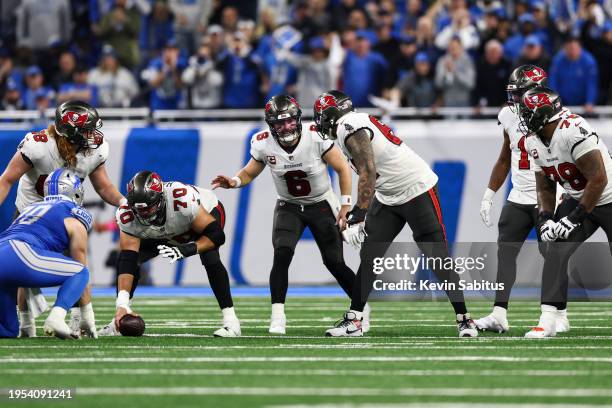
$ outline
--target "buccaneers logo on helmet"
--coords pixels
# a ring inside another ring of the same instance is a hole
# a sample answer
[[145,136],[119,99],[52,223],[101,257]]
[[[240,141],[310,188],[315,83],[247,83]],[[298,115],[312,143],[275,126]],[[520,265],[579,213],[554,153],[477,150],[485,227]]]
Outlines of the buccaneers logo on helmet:
[[541,68],[537,67],[534,67],[530,70],[524,71],[524,75],[526,76],[534,82],[538,83],[542,82],[546,77],[547,79],[547,75]]
[[315,110],[318,112],[322,112],[328,108],[331,107],[337,107],[337,104],[335,98],[331,95],[322,95],[315,103]]
[[162,183],[160,178],[156,173],[152,173],[150,183],[148,187],[149,189],[159,193],[163,192],[162,191]]
[[70,111],[65,113],[62,117],[61,122],[63,124],[69,123],[75,126],[80,128],[81,127],[87,122],[87,118],[88,118],[87,114],[80,114],[76,112],[72,111]]
[[547,105],[552,106],[551,102],[548,95],[544,93],[539,93],[534,95],[527,95],[524,99],[525,106],[526,106],[531,110],[542,107],[542,106]]

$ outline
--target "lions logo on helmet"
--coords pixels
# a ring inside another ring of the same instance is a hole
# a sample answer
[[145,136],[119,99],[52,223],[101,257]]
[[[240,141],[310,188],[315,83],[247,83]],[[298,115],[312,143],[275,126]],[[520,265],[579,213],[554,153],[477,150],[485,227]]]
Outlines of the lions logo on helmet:
[[82,205],[84,197],[84,190],[82,182],[78,175],[72,169],[57,169],[50,174],[45,180],[43,190],[45,198],[55,196],[63,196],[68,198],[77,204]]

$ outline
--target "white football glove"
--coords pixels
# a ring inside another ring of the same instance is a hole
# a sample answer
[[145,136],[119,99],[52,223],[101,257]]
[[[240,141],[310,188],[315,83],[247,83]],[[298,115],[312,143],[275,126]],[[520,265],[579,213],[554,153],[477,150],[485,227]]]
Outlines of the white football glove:
[[555,224],[553,228],[555,235],[559,238],[563,239],[567,239],[571,232],[581,224],[575,223],[569,220],[567,216],[561,219]]
[[349,244],[355,248],[355,249],[360,250],[361,246],[365,239],[367,235],[365,231],[365,227],[364,223],[360,223],[349,226],[342,233],[343,239]]
[[181,259],[185,258],[178,247],[169,246],[165,245],[158,245],[157,248],[159,251],[159,255],[169,260],[170,264],[172,264]]
[[491,227],[493,225],[490,219],[490,214],[493,203],[492,201],[495,193],[492,189],[487,188],[481,202],[480,214],[482,219],[484,223],[487,227]]
[[540,226],[540,232],[541,240],[544,242],[551,242],[556,240],[557,236],[555,232],[555,229],[556,223],[550,219]]

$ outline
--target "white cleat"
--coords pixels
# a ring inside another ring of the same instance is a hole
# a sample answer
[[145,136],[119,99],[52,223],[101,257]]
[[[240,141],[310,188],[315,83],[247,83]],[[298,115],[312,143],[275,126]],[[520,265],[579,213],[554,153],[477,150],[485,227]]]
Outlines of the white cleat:
[[282,335],[286,334],[286,316],[283,314],[279,314],[277,315],[273,315],[272,314],[270,323],[269,332],[271,334],[277,334]]
[[[81,331],[81,315],[80,310],[78,310],[78,308],[71,308],[71,318],[69,324],[70,329],[74,332],[80,333]],[[77,309],[79,313],[75,313],[74,309]]]
[[97,336],[102,337],[122,336],[121,335],[121,334],[116,328],[114,318],[113,319],[110,323],[99,330],[97,332]]
[[43,330],[46,335],[53,335],[61,339],[79,339],[80,337],[78,333],[72,331],[65,321],[53,318],[52,316],[49,316],[44,323]]
[[30,325],[20,326],[19,332],[19,336],[17,337],[24,338],[32,338],[37,337],[36,332],[36,328],[35,324]]
[[558,333],[565,333],[570,331],[570,324],[569,320],[567,316],[566,310],[558,310],[557,312],[556,321],[555,325],[557,334]]
[[240,323],[237,319],[233,321],[224,321],[224,326],[213,333],[214,337],[241,337],[241,332]]
[[363,310],[362,321],[362,332],[365,333],[369,332],[370,328],[371,307],[366,303]]
[[363,336],[362,324],[362,320],[357,318],[356,314],[353,312],[348,312],[344,314],[344,315],[342,320],[337,322],[334,328],[328,329],[325,334],[325,336],[330,337],[348,337]]
[[482,331],[487,331],[499,333],[506,333],[509,329],[509,325],[507,319],[496,316],[492,313],[484,317],[476,320],[475,323],[478,329]]
[[546,304],[541,307],[543,308],[540,319],[538,325],[525,334],[525,338],[532,339],[541,339],[556,336],[556,330],[557,312],[556,308],[549,306],[545,309]]
[[458,331],[458,336],[462,338],[465,337],[478,337],[478,332],[477,327],[474,321],[470,317],[469,313],[467,313],[462,315],[458,314],[456,322]]

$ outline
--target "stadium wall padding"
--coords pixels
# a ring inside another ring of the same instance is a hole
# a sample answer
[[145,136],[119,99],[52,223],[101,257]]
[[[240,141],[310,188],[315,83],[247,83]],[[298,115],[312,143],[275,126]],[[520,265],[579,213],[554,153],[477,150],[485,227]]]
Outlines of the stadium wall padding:
[[[126,183],[135,172],[144,169],[156,170],[167,181],[176,179],[208,188],[213,177],[219,174],[233,176],[249,158],[249,137],[265,124],[254,122],[205,122],[186,125],[172,125],[153,127],[139,127],[128,122],[105,122],[104,133],[110,145],[110,155],[106,165],[110,177],[124,192]],[[443,214],[449,240],[459,242],[494,242],[497,238],[497,227],[487,228],[480,219],[479,211],[482,195],[487,185],[491,169],[497,158],[502,144],[502,134],[495,121],[398,121],[393,123],[396,133],[431,165],[440,176],[439,191]],[[267,285],[272,259],[271,229],[276,193],[268,170],[253,183],[242,190],[215,190],[225,207],[227,215],[225,230],[227,239],[221,254],[235,284]],[[290,270],[290,283],[321,284],[334,282],[322,263],[315,243],[306,233],[297,248]],[[176,268],[159,258],[152,261],[152,279],[156,285],[207,285],[207,277],[198,257],[192,257]],[[104,265],[107,255],[116,244],[116,235],[108,233],[92,233],[90,240],[90,266],[94,285],[110,285],[113,281],[114,271]],[[0,130],[0,161],[4,170],[26,130]],[[15,186],[0,210],[0,226],[4,229],[10,224],[14,209]],[[612,120],[592,120],[593,124],[608,145],[612,146]],[[92,209],[96,221],[108,221],[114,219],[114,209],[107,205],[102,209]],[[496,195],[492,215],[496,223],[507,193],[503,191]],[[358,269],[358,252],[345,245],[345,257],[352,268]],[[86,202],[99,199],[90,183],[86,182]],[[412,241],[410,230],[407,226],[396,240]],[[356,175],[353,194],[356,199]],[[602,239],[599,234],[592,239]]]

